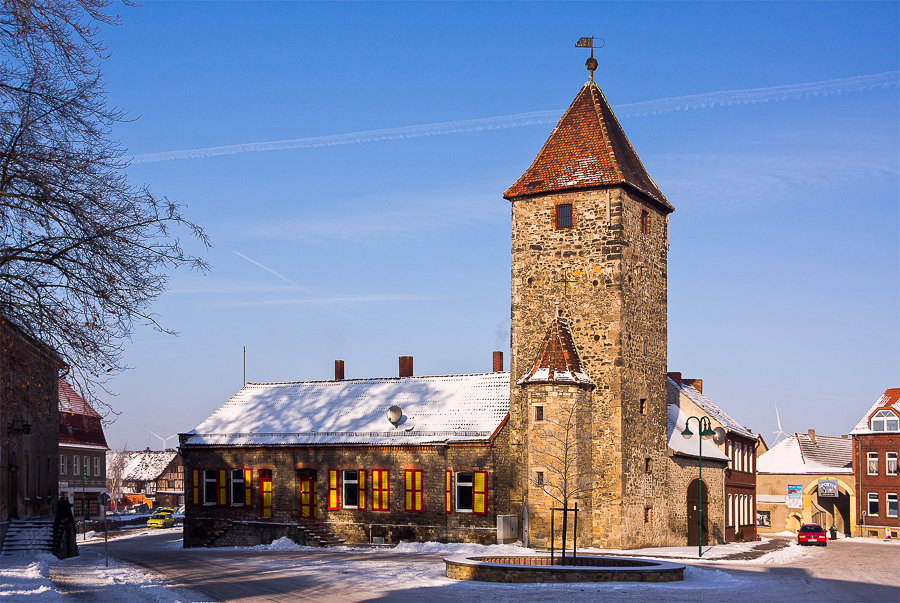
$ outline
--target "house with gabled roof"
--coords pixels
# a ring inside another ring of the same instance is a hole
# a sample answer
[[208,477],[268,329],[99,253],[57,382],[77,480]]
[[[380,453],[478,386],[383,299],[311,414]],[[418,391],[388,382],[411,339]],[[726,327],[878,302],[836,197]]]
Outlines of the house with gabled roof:
[[852,442],[846,434],[839,437],[819,435],[812,428],[806,433],[793,433],[757,458],[757,499],[758,513],[765,519],[757,523],[759,533],[790,531],[795,532],[805,523],[816,523],[828,529],[833,525],[841,534],[854,535],[856,528],[856,517],[852,510],[856,507],[856,496],[852,462]]
[[117,507],[127,507],[143,503],[153,507],[176,507],[184,503],[184,471],[182,458],[179,451],[172,449],[153,451],[148,448],[142,451],[126,451],[109,453],[107,462],[109,483],[115,484],[116,492],[111,493]]
[[109,449],[103,428],[101,416],[64,380],[60,379],[58,385],[59,396],[58,431],[59,459],[59,496],[69,500],[75,517],[98,518],[100,514],[106,487],[106,453]]
[[865,413],[850,433],[853,439],[853,468],[856,484],[857,504],[853,511],[856,516],[861,536],[900,538],[900,518],[898,514],[898,495],[900,491],[900,476],[898,472],[898,452],[900,448],[900,388],[888,388],[882,395]]

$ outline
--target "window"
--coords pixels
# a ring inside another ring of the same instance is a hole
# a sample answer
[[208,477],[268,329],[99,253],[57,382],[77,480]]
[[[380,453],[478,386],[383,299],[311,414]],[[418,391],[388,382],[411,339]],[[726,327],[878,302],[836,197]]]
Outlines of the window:
[[868,493],[868,516],[878,516],[879,506],[878,493]]
[[404,481],[405,487],[405,499],[404,510],[407,512],[423,512],[422,470],[416,469],[408,469],[404,471],[405,477]]
[[60,469],[59,471],[60,475],[66,475],[67,463],[67,457],[65,454],[61,454],[63,455],[60,455]]
[[473,472],[462,471],[456,473],[456,512],[472,512],[473,508]]
[[653,467],[653,462],[652,458],[647,457],[649,458],[645,458],[645,464],[644,469],[645,473],[649,474],[652,473]]
[[80,475],[79,468],[79,458],[81,458],[77,455],[73,455],[73,476],[77,476],[76,477]]
[[343,508],[348,509],[366,509],[366,482],[365,484],[366,472],[363,470],[344,470],[342,474],[343,498]]
[[900,431],[900,418],[890,410],[885,409],[877,412],[873,417],[871,421],[871,427],[873,431]]
[[727,498],[726,513],[727,511],[726,526],[730,527],[734,525],[733,522],[734,518],[733,509],[733,495],[729,493]]
[[555,207],[555,227],[557,230],[564,229],[570,229],[574,227],[573,210],[573,206],[570,204],[562,204]]
[[260,518],[265,519],[272,519],[273,478],[271,469],[258,469]]
[[233,469],[231,472],[232,478],[231,482],[232,488],[232,494],[231,501],[232,505],[237,505],[242,506],[244,503],[245,494],[244,493],[245,488],[244,473],[242,469]]
[[641,415],[646,415],[647,413],[647,403],[646,399],[640,399],[639,410]]
[[373,500],[372,511],[389,511],[389,470],[372,470],[372,486]]
[[886,475],[893,476],[897,476],[898,462],[897,452],[886,452]]
[[650,234],[651,230],[651,220],[649,212],[642,209],[640,219],[640,229],[641,233],[646,234]]
[[886,493],[886,517],[898,517],[898,497],[897,493]]
[[328,472],[328,510],[340,510],[340,497],[338,479],[338,469],[330,469]]
[[100,474],[99,457],[95,457],[94,460],[94,464],[93,475],[97,478]]
[[89,456],[84,456],[83,472],[85,477],[89,476],[90,458]]
[[544,473],[543,471],[540,471],[536,472],[535,480],[535,484],[539,487],[543,487],[545,483],[544,478]]
[[878,475],[878,452],[869,452],[867,455],[868,462],[867,465],[867,475],[874,476]]
[[644,524],[648,524],[652,523],[652,507],[645,507],[644,510]]
[[535,421],[543,421],[544,419],[544,407],[539,405],[534,407],[535,411]]
[[203,490],[204,495],[203,504],[208,505],[214,505],[216,502],[217,485],[216,480],[216,469],[207,469],[203,471],[204,476],[203,481],[204,481]]

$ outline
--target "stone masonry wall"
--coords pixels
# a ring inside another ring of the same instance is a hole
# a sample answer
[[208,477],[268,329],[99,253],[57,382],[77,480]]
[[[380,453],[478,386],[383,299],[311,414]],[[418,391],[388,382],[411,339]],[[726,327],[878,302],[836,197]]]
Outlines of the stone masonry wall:
[[[668,458],[665,466],[668,474],[669,492],[668,525],[671,536],[669,546],[686,546],[688,541],[687,512],[687,499],[688,487],[693,480],[698,479],[698,459],[679,456],[673,456]],[[725,542],[724,509],[724,462],[704,459],[702,479],[708,494],[708,508],[705,504],[703,512],[708,519],[708,527],[710,544],[721,544]],[[667,516],[659,514],[660,519]]]
[[[315,473],[317,487],[316,504],[317,518],[338,535],[350,542],[368,542],[370,537],[383,536],[388,542],[425,540],[494,542],[496,538],[496,514],[508,512],[509,503],[502,485],[508,478],[505,473],[498,474],[496,468],[506,466],[495,443],[505,437],[502,429],[492,445],[486,443],[430,446],[380,447],[274,447],[230,448],[182,447],[185,469],[186,513],[185,547],[202,546],[209,534],[199,531],[194,535],[188,527],[192,519],[202,520],[267,521],[260,518],[258,469],[271,469],[273,489],[271,523],[296,523],[300,517],[300,472]],[[192,505],[193,469],[217,469],[253,468],[252,506],[221,506],[201,504]],[[487,515],[478,515],[468,512],[445,512],[445,471],[487,471]],[[367,509],[328,510],[328,469],[367,471],[366,489]],[[404,472],[406,468],[423,470],[423,512],[404,512]],[[389,469],[390,491],[389,511],[372,511],[372,469]]]
[[[661,521],[648,526],[643,521],[645,505],[665,506],[666,485],[662,476],[642,477],[645,460],[650,457],[658,467],[665,463],[666,389],[666,296],[667,262],[665,216],[651,204],[623,188],[613,188],[519,199],[512,202],[511,340],[511,454],[525,462],[527,407],[526,395],[515,385],[537,356],[546,328],[555,315],[554,302],[559,302],[561,314],[568,318],[573,337],[587,375],[598,385],[593,394],[594,467],[600,487],[595,491],[592,503],[593,543],[599,546],[627,548],[664,544],[669,536]],[[572,203],[576,227],[559,231],[554,228],[555,205]],[[650,213],[650,234],[640,232],[641,210]],[[513,499],[521,500],[526,483],[518,481]]]

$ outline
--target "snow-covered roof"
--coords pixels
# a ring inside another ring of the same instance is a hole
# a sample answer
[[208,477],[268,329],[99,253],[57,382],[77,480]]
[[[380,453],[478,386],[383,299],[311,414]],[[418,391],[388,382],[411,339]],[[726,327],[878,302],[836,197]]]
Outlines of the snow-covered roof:
[[692,386],[685,383],[679,384],[670,377],[667,377],[668,382],[672,385],[677,388],[714,420],[727,430],[752,439],[757,439],[757,435],[741,425],[718,406],[703,395]]
[[172,461],[178,456],[178,452],[174,450],[156,451],[144,450],[146,451],[132,451],[109,453],[107,461],[108,470],[115,466],[115,458],[119,455],[125,455],[126,459],[122,473],[122,480],[127,481],[154,481],[160,478]]
[[88,405],[78,393],[65,381],[60,379],[58,383],[59,406],[58,411],[58,443],[63,446],[92,448],[93,449],[108,449],[103,428],[101,415]]
[[[668,445],[675,453],[696,458],[700,458],[701,439],[696,424],[692,423],[693,434],[689,439],[681,435],[684,430],[688,416],[675,404],[668,404],[667,409],[667,431]],[[713,460],[730,461],[729,457],[720,451],[712,441],[707,441],[706,445],[702,447],[702,459],[707,460]]]
[[762,474],[846,473],[852,475],[852,439],[838,437],[815,435],[815,442],[808,434],[793,434],[757,458],[757,473]]
[[869,421],[874,412],[880,408],[891,408],[900,414],[900,388],[891,388],[886,390],[882,396],[875,402],[860,420],[850,433],[856,435],[878,433],[870,429]]
[[[249,383],[191,432],[183,445],[247,446],[252,445],[327,445],[332,444],[395,445],[488,440],[503,423],[509,412],[509,371],[477,374],[276,383]],[[396,426],[387,419],[388,408],[395,405],[401,408],[402,417]]]

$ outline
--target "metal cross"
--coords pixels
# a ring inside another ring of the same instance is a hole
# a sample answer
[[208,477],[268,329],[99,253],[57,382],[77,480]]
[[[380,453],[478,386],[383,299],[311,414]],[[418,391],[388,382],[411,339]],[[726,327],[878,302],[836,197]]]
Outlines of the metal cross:
[[559,281],[555,281],[558,283],[563,283],[564,285],[564,298],[567,298],[567,287],[568,283],[575,283],[578,281],[576,280],[566,280],[565,275],[566,277],[565,273],[567,269],[564,269],[563,279]]

